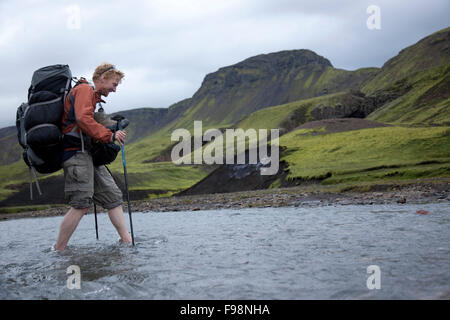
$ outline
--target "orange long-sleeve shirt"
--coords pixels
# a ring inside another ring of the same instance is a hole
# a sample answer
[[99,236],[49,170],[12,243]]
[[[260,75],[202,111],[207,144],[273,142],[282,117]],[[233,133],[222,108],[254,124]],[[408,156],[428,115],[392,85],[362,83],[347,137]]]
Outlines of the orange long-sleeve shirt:
[[[66,97],[64,105],[64,111],[62,121],[62,133],[67,134],[72,131],[78,134],[80,129],[84,135],[88,135],[95,141],[106,143],[110,141],[113,134],[110,130],[97,122],[94,118],[95,107],[98,102],[103,102],[99,93],[95,92],[86,80],[81,80],[80,84],[74,87]],[[65,143],[65,150],[74,150],[79,149],[78,143],[76,146],[69,142],[70,143]]]

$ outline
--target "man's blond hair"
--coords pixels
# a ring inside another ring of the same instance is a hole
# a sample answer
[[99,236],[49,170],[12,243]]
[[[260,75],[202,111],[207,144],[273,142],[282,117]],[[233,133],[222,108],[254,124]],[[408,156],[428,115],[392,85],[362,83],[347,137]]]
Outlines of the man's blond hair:
[[106,63],[107,62],[100,64],[95,70],[92,79],[93,81],[97,81],[103,74],[105,78],[106,79],[110,79],[114,77],[118,77],[119,79],[119,84],[124,76],[125,76],[123,72],[115,68],[114,64]]

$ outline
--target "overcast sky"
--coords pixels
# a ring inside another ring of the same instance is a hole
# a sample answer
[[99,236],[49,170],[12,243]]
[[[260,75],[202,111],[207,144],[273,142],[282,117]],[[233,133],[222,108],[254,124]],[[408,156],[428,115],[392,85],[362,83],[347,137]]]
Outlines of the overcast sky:
[[[374,66],[379,67],[405,47],[434,32],[449,26],[450,0],[361,1],[333,0],[328,1],[274,0],[224,0],[76,1],[0,0],[0,127],[14,125],[17,106],[26,100],[32,74],[38,68],[54,64],[68,64],[74,76],[90,78],[95,67],[102,62],[111,62],[126,74],[116,93],[110,94],[104,107],[107,113],[142,107],[167,107],[183,99],[191,97],[200,86],[205,75],[225,66],[234,64],[254,55],[294,49],[309,49],[329,59],[334,67],[350,70]],[[376,11],[367,10],[372,4],[378,7],[380,20],[376,19]]]

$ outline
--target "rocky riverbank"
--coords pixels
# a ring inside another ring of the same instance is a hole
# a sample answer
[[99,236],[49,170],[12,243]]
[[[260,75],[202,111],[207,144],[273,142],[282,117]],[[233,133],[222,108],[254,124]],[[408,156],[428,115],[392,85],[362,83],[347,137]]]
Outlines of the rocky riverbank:
[[[419,203],[442,202],[450,201],[450,178],[432,178],[419,180],[414,183],[377,184],[353,186],[328,186],[314,185],[285,188],[248,191],[229,193],[182,196],[135,201],[131,203],[132,212],[155,212],[236,209],[255,207],[283,207],[287,206],[304,207],[335,205],[358,205]],[[64,215],[68,211],[69,206],[61,206],[37,211],[31,211],[12,213],[0,213],[0,220],[34,217],[40,217]],[[125,202],[123,211],[127,211],[127,203]],[[105,212],[103,208],[98,208],[98,212]]]

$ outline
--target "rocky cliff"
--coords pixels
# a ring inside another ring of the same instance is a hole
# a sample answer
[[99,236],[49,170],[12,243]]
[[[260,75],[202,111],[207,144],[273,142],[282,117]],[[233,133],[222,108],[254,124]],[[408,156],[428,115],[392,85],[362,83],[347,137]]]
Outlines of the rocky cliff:
[[200,88],[191,99],[185,115],[210,124],[217,124],[230,125],[253,112],[267,107],[349,89],[358,89],[379,71],[375,68],[368,68],[355,71],[347,71],[333,68],[329,60],[309,50],[292,50],[255,56],[233,65],[222,68],[217,71],[206,76]]

